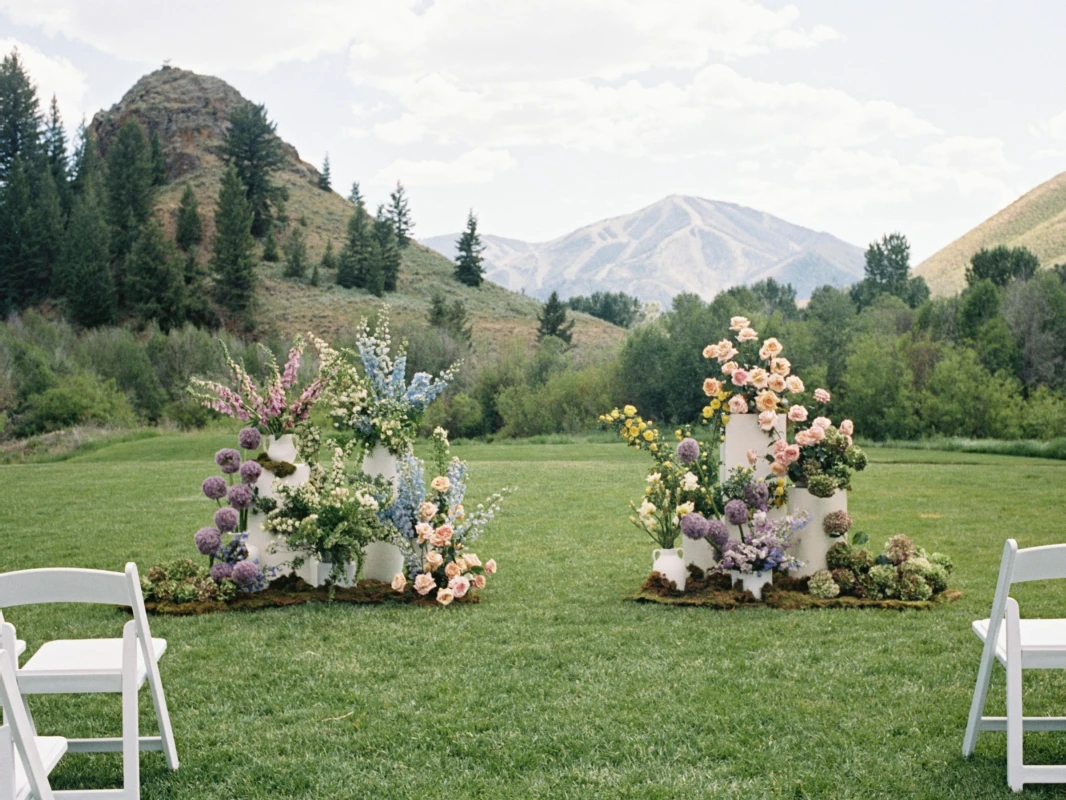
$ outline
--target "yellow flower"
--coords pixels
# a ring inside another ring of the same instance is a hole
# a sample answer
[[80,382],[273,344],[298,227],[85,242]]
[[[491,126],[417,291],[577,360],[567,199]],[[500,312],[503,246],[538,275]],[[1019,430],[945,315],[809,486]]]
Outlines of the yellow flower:
[[721,402],[726,400],[730,396],[730,392],[724,390],[719,392],[717,396],[717,400]]
[[720,408],[722,404],[721,401],[716,399],[717,400],[712,401],[709,407],[713,410],[716,410]]
[[641,431],[643,431],[647,429],[647,423],[643,421],[641,421],[638,426]]
[[610,415],[613,419],[617,420],[622,416],[618,410],[619,409],[613,409]]
[[708,419],[713,416],[714,410],[711,406],[707,406],[703,408],[702,413],[704,418]]
[[636,438],[640,433],[639,429],[635,426],[631,426],[628,430],[629,436],[632,438]]
[[722,416],[722,420],[723,424],[725,424],[729,422],[730,416],[729,414],[723,414]]
[[658,445],[654,443],[652,443],[648,449],[652,452],[657,452],[658,450]]
[[655,436],[653,431],[649,430],[644,432],[643,436],[645,440],[650,442],[654,440]]
[[637,409],[632,405],[626,405],[623,410],[626,415],[630,417],[636,415]]

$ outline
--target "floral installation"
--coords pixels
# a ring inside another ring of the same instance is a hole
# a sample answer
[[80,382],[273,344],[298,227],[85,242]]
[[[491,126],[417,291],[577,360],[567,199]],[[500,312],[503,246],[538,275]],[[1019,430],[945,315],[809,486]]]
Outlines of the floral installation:
[[455,601],[471,597],[486,585],[487,577],[496,573],[498,564],[492,559],[484,562],[470,549],[494,519],[501,506],[503,493],[496,493],[471,511],[466,511],[467,464],[451,454],[447,432],[438,426],[432,434],[433,472],[427,474],[425,462],[408,453],[399,463],[397,493],[395,501],[381,516],[397,530],[406,565],[406,573],[397,573],[391,587],[398,593],[413,593],[446,606]]
[[152,567],[140,578],[143,596],[146,603],[153,604],[173,604],[177,605],[196,602],[227,602],[236,595],[237,587],[234,582],[227,580],[216,580],[204,565],[186,558],[160,564]]
[[828,569],[817,572],[808,580],[808,591],[816,597],[827,599],[843,596],[881,600],[926,601],[948,589],[948,579],[954,569],[950,557],[940,553],[928,553],[903,534],[897,534],[886,542],[882,553],[874,557],[866,549],[859,546],[862,540],[842,541],[833,545],[827,555]]
[[[790,415],[790,428],[793,438],[792,444],[780,439],[774,442],[771,469],[775,475],[787,475],[797,487],[808,489],[813,496],[828,498],[836,491],[850,489],[852,473],[865,469],[868,460],[866,454],[853,442],[854,426],[851,420],[844,420],[836,427],[825,414],[815,417],[806,428],[795,430]],[[823,399],[826,405],[830,399],[829,392],[817,390],[815,396]]]
[[337,429],[352,431],[368,450],[380,444],[395,456],[404,456],[410,452],[422,417],[429,404],[442,394],[453,379],[459,365],[454,365],[435,378],[424,372],[416,372],[408,385],[406,378],[407,360],[403,343],[393,355],[389,326],[389,310],[386,305],[381,311],[375,331],[371,333],[368,321],[364,318],[357,329],[355,350],[342,349],[328,362],[336,373],[327,395],[330,414]]
[[321,367],[315,378],[301,390],[296,385],[305,347],[304,338],[297,336],[283,368],[279,366],[273,354],[261,344],[272,375],[265,387],[258,387],[246,369],[232,358],[224,343],[220,342],[232,377],[232,386],[196,378],[192,379],[188,391],[205,406],[227,416],[249,423],[262,433],[277,436],[292,432],[296,425],[308,419],[311,410],[323,393],[331,377],[327,368],[333,361],[328,357],[332,351],[326,343],[314,337],[310,337],[319,353]]

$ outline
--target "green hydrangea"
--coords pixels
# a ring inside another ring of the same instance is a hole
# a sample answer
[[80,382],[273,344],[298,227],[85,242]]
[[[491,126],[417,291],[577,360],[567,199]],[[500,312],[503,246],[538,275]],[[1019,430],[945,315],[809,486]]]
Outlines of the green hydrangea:
[[867,573],[875,565],[875,560],[868,550],[864,548],[857,550],[853,548],[849,565],[853,572],[859,575]]
[[852,567],[852,548],[845,542],[841,541],[832,545],[827,552],[827,564],[830,570]]
[[142,592],[146,601],[150,601],[179,604],[194,602],[210,602],[218,600],[227,601],[236,594],[236,586],[230,580],[217,584],[212,580],[206,567],[189,559],[180,559],[158,565],[150,569],[147,576],[141,578]]
[[899,596],[899,583],[896,566],[888,565],[876,565],[871,567],[864,580],[867,596],[873,599],[891,599]]
[[907,601],[924,601],[930,599],[933,593],[932,589],[923,577],[916,571],[904,571],[899,582],[899,594],[901,599]]
[[839,487],[838,482],[829,476],[824,474],[819,474],[809,477],[807,488],[811,495],[821,498],[830,498]]
[[831,573],[827,570],[819,570],[810,577],[808,583],[808,587],[810,594],[816,597],[824,599],[830,599],[839,595],[841,590],[834,580]]
[[946,590],[948,585],[948,573],[942,565],[934,563],[930,567],[923,576],[923,577],[930,586],[934,595]]
[[858,581],[856,574],[849,568],[838,568],[831,571],[833,579],[839,587],[841,593],[846,595],[853,594],[856,588]]
[[904,534],[897,534],[892,537],[886,542],[884,554],[893,564],[899,565],[916,556],[917,550],[912,540]]
[[953,570],[953,563],[950,557],[941,553],[934,553],[928,556],[929,561],[933,564],[943,568],[947,575],[951,574]]

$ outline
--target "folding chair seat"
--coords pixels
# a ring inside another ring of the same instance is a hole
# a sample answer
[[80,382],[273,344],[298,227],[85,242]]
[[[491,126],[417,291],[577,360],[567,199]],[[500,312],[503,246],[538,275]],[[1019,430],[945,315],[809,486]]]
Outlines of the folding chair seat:
[[[166,702],[157,663],[167,647],[166,640],[151,637],[136,566],[129,562],[124,573],[71,569],[42,569],[0,574],[0,608],[42,603],[98,603],[131,608],[134,616],[120,639],[57,640],[46,643],[16,671],[22,697],[40,694],[122,693],[124,738],[67,739],[68,752],[124,752],[124,761],[138,762],[137,752],[130,755],[125,731],[128,723],[137,726],[137,693],[143,685],[148,684],[161,735],[133,738],[137,751],[163,751],[169,768],[176,771],[179,764]],[[14,641],[14,630],[10,623],[0,623],[0,648]],[[125,644],[126,634],[133,635],[132,646]]]
[[[1066,717],[1024,717],[1022,707],[1022,672],[1026,669],[1066,669],[1066,619],[1021,619],[1018,603],[1009,593],[1012,583],[1066,578],[1066,545],[1054,545],[1018,550],[1016,540],[1010,539],[1005,544],[997,586],[990,617],[972,624],[973,631],[983,643],[983,651],[963,745],[963,756],[972,756],[980,732],[984,730],[1007,731],[1007,776],[1010,787],[1017,792],[1027,783],[1066,783],[1066,765],[1024,765],[1022,740],[1024,731],[1066,731]],[[994,661],[1003,664],[1007,674],[1007,713],[1005,717],[983,716]]]

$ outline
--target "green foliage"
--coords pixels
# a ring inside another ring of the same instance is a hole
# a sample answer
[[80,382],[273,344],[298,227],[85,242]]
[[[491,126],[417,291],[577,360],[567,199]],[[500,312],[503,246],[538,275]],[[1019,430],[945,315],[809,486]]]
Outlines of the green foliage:
[[166,239],[161,226],[153,220],[143,226],[127,260],[126,271],[128,305],[137,314],[142,322],[155,321],[165,331],[184,323],[186,315],[186,299],[185,266],[183,260],[170,241]]
[[871,243],[865,254],[865,278],[850,289],[851,297],[860,310],[873,303],[879,295],[888,294],[900,298],[911,308],[916,308],[929,298],[929,289],[922,277],[909,277],[910,265],[910,248],[906,237],[899,233],[886,234],[879,242]]
[[284,246],[284,269],[283,274],[287,277],[297,279],[303,279],[306,275],[309,261],[307,253],[306,240],[302,230],[298,227],[293,229]]
[[13,422],[16,435],[25,436],[63,429],[75,425],[89,424],[127,426],[133,423],[134,416],[126,396],[116,388],[112,381],[103,381],[89,374],[82,373],[61,377],[55,386],[29,398],[24,410]]
[[49,108],[49,114],[43,134],[43,147],[53,181],[60,198],[64,215],[69,215],[73,198],[66,135],[56,97],[54,93]]
[[276,124],[268,119],[265,106],[248,102],[233,109],[229,117],[229,127],[226,133],[223,149],[226,159],[235,170],[245,190],[245,195],[251,210],[252,219],[251,232],[257,238],[266,235],[270,229],[276,215],[283,209],[287,194],[284,188],[276,185],[271,177],[285,161],[281,141],[276,134]]
[[319,265],[323,271],[328,271],[335,272],[339,266],[339,261],[333,247],[332,240],[327,240],[327,244]]
[[895,337],[888,339],[872,334],[867,334],[857,339],[852,345],[842,382],[841,401],[841,414],[860,422],[862,435],[875,439],[906,438],[915,430],[913,384],[913,375]]
[[[346,240],[341,250],[336,279],[339,285],[346,288],[366,288],[368,283],[368,270],[372,236],[370,228],[370,220],[363,203],[357,202],[353,213],[348,219]],[[353,187],[353,193],[357,192],[358,186],[356,183]]]
[[[400,244],[401,240],[395,221],[384,213],[380,206],[371,230],[378,247],[377,251],[372,250],[371,258],[380,260],[381,286],[383,292],[396,291],[401,263],[400,247],[407,245]],[[382,296],[376,289],[377,284],[376,273],[377,267],[373,262],[368,270],[368,286],[375,295]]]
[[188,252],[203,242],[203,230],[198,201],[191,185],[186,184],[181,197],[177,214],[175,239],[176,243],[183,251]]
[[244,186],[236,170],[230,167],[223,180],[215,213],[215,235],[212,245],[211,269],[214,275],[214,295],[218,304],[234,317],[243,318],[246,324],[251,324],[250,314],[254,303],[256,279],[256,263],[251,229],[253,222],[253,211],[245,196]]
[[441,291],[435,291],[431,297],[428,321],[431,326],[445,330],[456,339],[470,345],[472,341],[472,325],[465,305],[460,299],[455,299],[449,304]]
[[24,164],[34,163],[40,144],[40,109],[35,87],[25,69],[18,49],[14,48],[0,63],[0,185],[6,184],[10,180],[17,158]]
[[979,282],[987,280],[1000,287],[1004,287],[1013,280],[1027,281],[1033,277],[1039,268],[1039,258],[1025,247],[1010,248],[1002,244],[991,249],[982,248],[971,257],[970,266],[965,270],[967,285],[973,286]]
[[[396,188],[390,195],[390,202],[387,217],[392,224],[397,246],[401,249],[407,247],[411,240],[414,226],[410,213],[409,206],[405,191],[400,181],[397,181]],[[358,189],[357,185],[353,185],[353,195]]]
[[557,292],[553,291],[538,316],[537,340],[542,341],[548,337],[553,337],[569,345],[572,341],[572,331],[575,324],[573,320],[567,321],[567,307],[559,299]]
[[110,265],[110,230],[103,201],[98,190],[99,178],[92,171],[84,176],[80,190],[75,199],[65,239],[63,273],[60,283],[67,298],[68,317],[77,324],[88,327],[112,324],[117,317],[117,298]]
[[580,296],[571,297],[567,302],[570,308],[576,311],[580,311],[624,328],[631,328],[640,317],[641,304],[638,298],[630,296],[622,292],[595,292],[590,297]]
[[152,214],[154,199],[153,166],[150,144],[139,121],[131,117],[122,126],[108,149],[105,179],[108,201],[108,216],[112,229],[112,254],[118,265],[116,276],[120,298],[125,299],[124,263],[141,228]]
[[166,162],[158,132],[153,128],[149,135],[149,139],[151,166],[152,186],[161,186],[165,184],[166,180]]
[[157,422],[162,418],[167,396],[157,376],[145,346],[128,329],[112,328],[91,332],[80,340],[76,354],[77,361],[85,370],[113,384],[128,396],[137,414],[148,422]]
[[1007,375],[993,376],[981,364],[974,350],[964,346],[945,347],[942,357],[935,367],[918,401],[918,410],[922,432],[930,434],[948,434],[974,437],[1011,438],[1019,435],[1017,415],[1013,411],[1021,405],[1020,387],[1015,379]]
[[263,240],[263,260],[271,264],[275,264],[281,260],[281,256],[278,252],[278,241],[274,234],[274,229],[272,225]]
[[23,159],[16,154],[6,169],[7,181],[0,188],[0,312],[6,312],[23,307],[30,290],[26,277],[32,270],[31,261],[26,245],[31,223],[31,199],[29,178]]
[[141,579],[142,592],[146,602],[171,604],[226,602],[236,595],[237,588],[233,581],[227,579],[217,583],[211,578],[208,568],[203,563],[184,558],[152,566]]
[[324,158],[322,169],[317,179],[316,184],[318,188],[324,191],[332,191],[331,182],[331,177],[329,157],[328,152]]
[[484,278],[484,268],[482,256],[484,248],[477,230],[477,219],[471,208],[468,214],[467,227],[457,242],[457,250],[455,275],[459,281],[469,286],[476,287],[480,286]]

